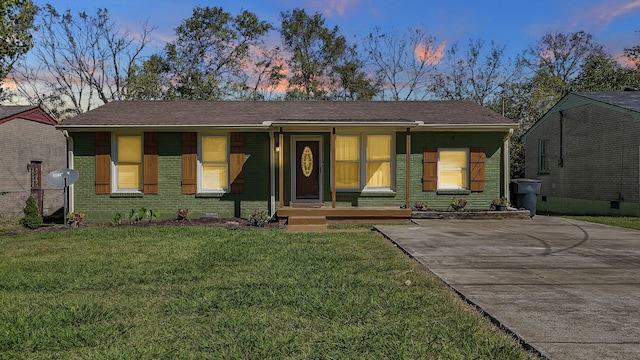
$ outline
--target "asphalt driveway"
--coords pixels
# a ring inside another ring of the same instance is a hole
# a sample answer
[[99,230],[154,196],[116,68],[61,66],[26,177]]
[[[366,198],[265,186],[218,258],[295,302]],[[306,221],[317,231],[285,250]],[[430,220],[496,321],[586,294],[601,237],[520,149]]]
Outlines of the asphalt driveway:
[[416,226],[376,226],[377,229],[495,321],[549,359],[640,359],[640,232],[554,217],[537,216],[530,220],[416,220]]

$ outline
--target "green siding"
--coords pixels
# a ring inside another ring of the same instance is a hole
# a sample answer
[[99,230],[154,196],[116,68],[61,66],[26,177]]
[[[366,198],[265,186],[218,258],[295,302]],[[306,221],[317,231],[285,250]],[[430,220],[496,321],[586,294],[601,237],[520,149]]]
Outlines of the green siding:
[[[174,218],[178,208],[188,209],[192,217],[200,217],[211,213],[223,218],[236,216],[247,218],[255,210],[268,211],[270,195],[269,146],[269,134],[265,133],[245,133],[245,192],[241,194],[225,194],[220,197],[201,197],[181,194],[181,133],[159,133],[159,194],[130,196],[95,195],[94,133],[73,133],[75,158],[74,165],[81,175],[74,187],[75,211],[85,213],[88,221],[108,221],[117,213],[126,214],[132,209],[143,207],[159,210],[162,218]],[[411,141],[411,159],[410,204],[427,201],[433,209],[446,209],[453,198],[460,197],[469,200],[467,208],[486,209],[494,198],[500,197],[501,181],[501,149],[503,133],[427,132],[413,131]],[[484,147],[486,152],[485,175],[485,191],[460,194],[442,194],[435,191],[422,192],[422,152],[424,147],[438,147],[457,148]],[[406,137],[404,132],[396,132],[395,191],[390,194],[370,194],[355,192],[339,192],[336,196],[338,206],[386,206],[399,207],[405,204]],[[322,133],[324,165],[323,178],[323,199],[326,204],[331,204],[330,133]],[[290,147],[292,134],[286,133],[281,147],[284,159],[284,204],[289,205],[291,197],[291,158]],[[292,136],[319,135],[315,133],[296,133]],[[278,186],[278,170],[276,166],[276,193]]]
[[136,210],[142,207],[159,210],[162,218],[174,218],[178,208],[189,209],[191,217],[199,217],[211,214],[221,217],[247,217],[255,210],[268,210],[269,190],[269,164],[268,149],[269,139],[267,133],[245,133],[245,192],[241,194],[226,194],[221,197],[198,197],[194,195],[185,195],[181,193],[181,133],[159,133],[159,194],[130,196],[116,195],[95,195],[95,186],[94,133],[74,133],[74,166],[81,176],[74,186],[75,211],[85,213],[88,221],[106,221],[114,217],[116,213],[126,214],[132,209]]
[[[468,200],[467,208],[478,209],[488,209],[493,199],[501,197],[501,168],[502,140],[505,134],[484,132],[480,133],[452,132],[417,132],[412,132],[411,143],[411,183],[410,196],[412,205],[417,202],[428,202],[431,207],[437,209],[446,209],[452,200],[457,197]],[[481,147],[485,148],[486,157],[485,168],[485,190],[481,192],[474,192],[467,194],[440,194],[436,191],[422,191],[422,153],[424,147],[451,148],[462,148]],[[404,134],[398,134],[397,138],[398,180],[398,197],[404,200],[406,192],[404,176],[405,165],[406,143]]]

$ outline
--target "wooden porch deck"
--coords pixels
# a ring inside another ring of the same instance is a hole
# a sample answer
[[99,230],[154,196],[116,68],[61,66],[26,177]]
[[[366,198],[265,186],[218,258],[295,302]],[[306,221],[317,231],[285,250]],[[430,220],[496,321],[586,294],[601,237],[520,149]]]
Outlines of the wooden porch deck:
[[281,222],[287,222],[289,232],[317,232],[326,231],[326,223],[364,223],[371,222],[382,223],[387,222],[410,221],[412,214],[412,209],[403,209],[395,207],[339,207],[333,208],[320,205],[295,205],[284,207],[277,210],[277,215]]

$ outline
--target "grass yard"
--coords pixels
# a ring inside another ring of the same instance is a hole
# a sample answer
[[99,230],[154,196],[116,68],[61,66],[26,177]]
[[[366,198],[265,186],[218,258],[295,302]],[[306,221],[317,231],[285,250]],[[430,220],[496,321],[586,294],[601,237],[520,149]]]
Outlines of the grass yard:
[[621,217],[599,216],[564,216],[564,217],[577,220],[590,222],[626,228],[640,230],[640,217]]
[[281,230],[255,231],[234,231],[203,226],[155,227],[86,228],[69,231],[0,233],[0,359],[90,358],[113,359],[354,359],[537,359],[470,308],[437,279],[375,232],[360,232],[312,234],[288,234]]

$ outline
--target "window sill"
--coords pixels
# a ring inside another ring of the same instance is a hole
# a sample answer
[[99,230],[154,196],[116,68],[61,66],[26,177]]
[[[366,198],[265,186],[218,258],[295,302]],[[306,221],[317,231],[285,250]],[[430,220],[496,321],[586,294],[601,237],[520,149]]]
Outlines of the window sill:
[[115,192],[117,193],[111,193],[110,196],[112,198],[143,198],[145,194],[137,192],[133,193],[127,193],[123,192],[121,193]]
[[195,197],[198,198],[220,198],[224,196],[226,194],[223,192],[208,192],[204,193],[196,193]]
[[395,197],[397,193],[395,191],[387,190],[374,191],[370,190],[365,190],[361,192],[361,196],[364,197]]
[[436,191],[437,196],[438,195],[470,195],[471,191],[467,189],[441,189]]

